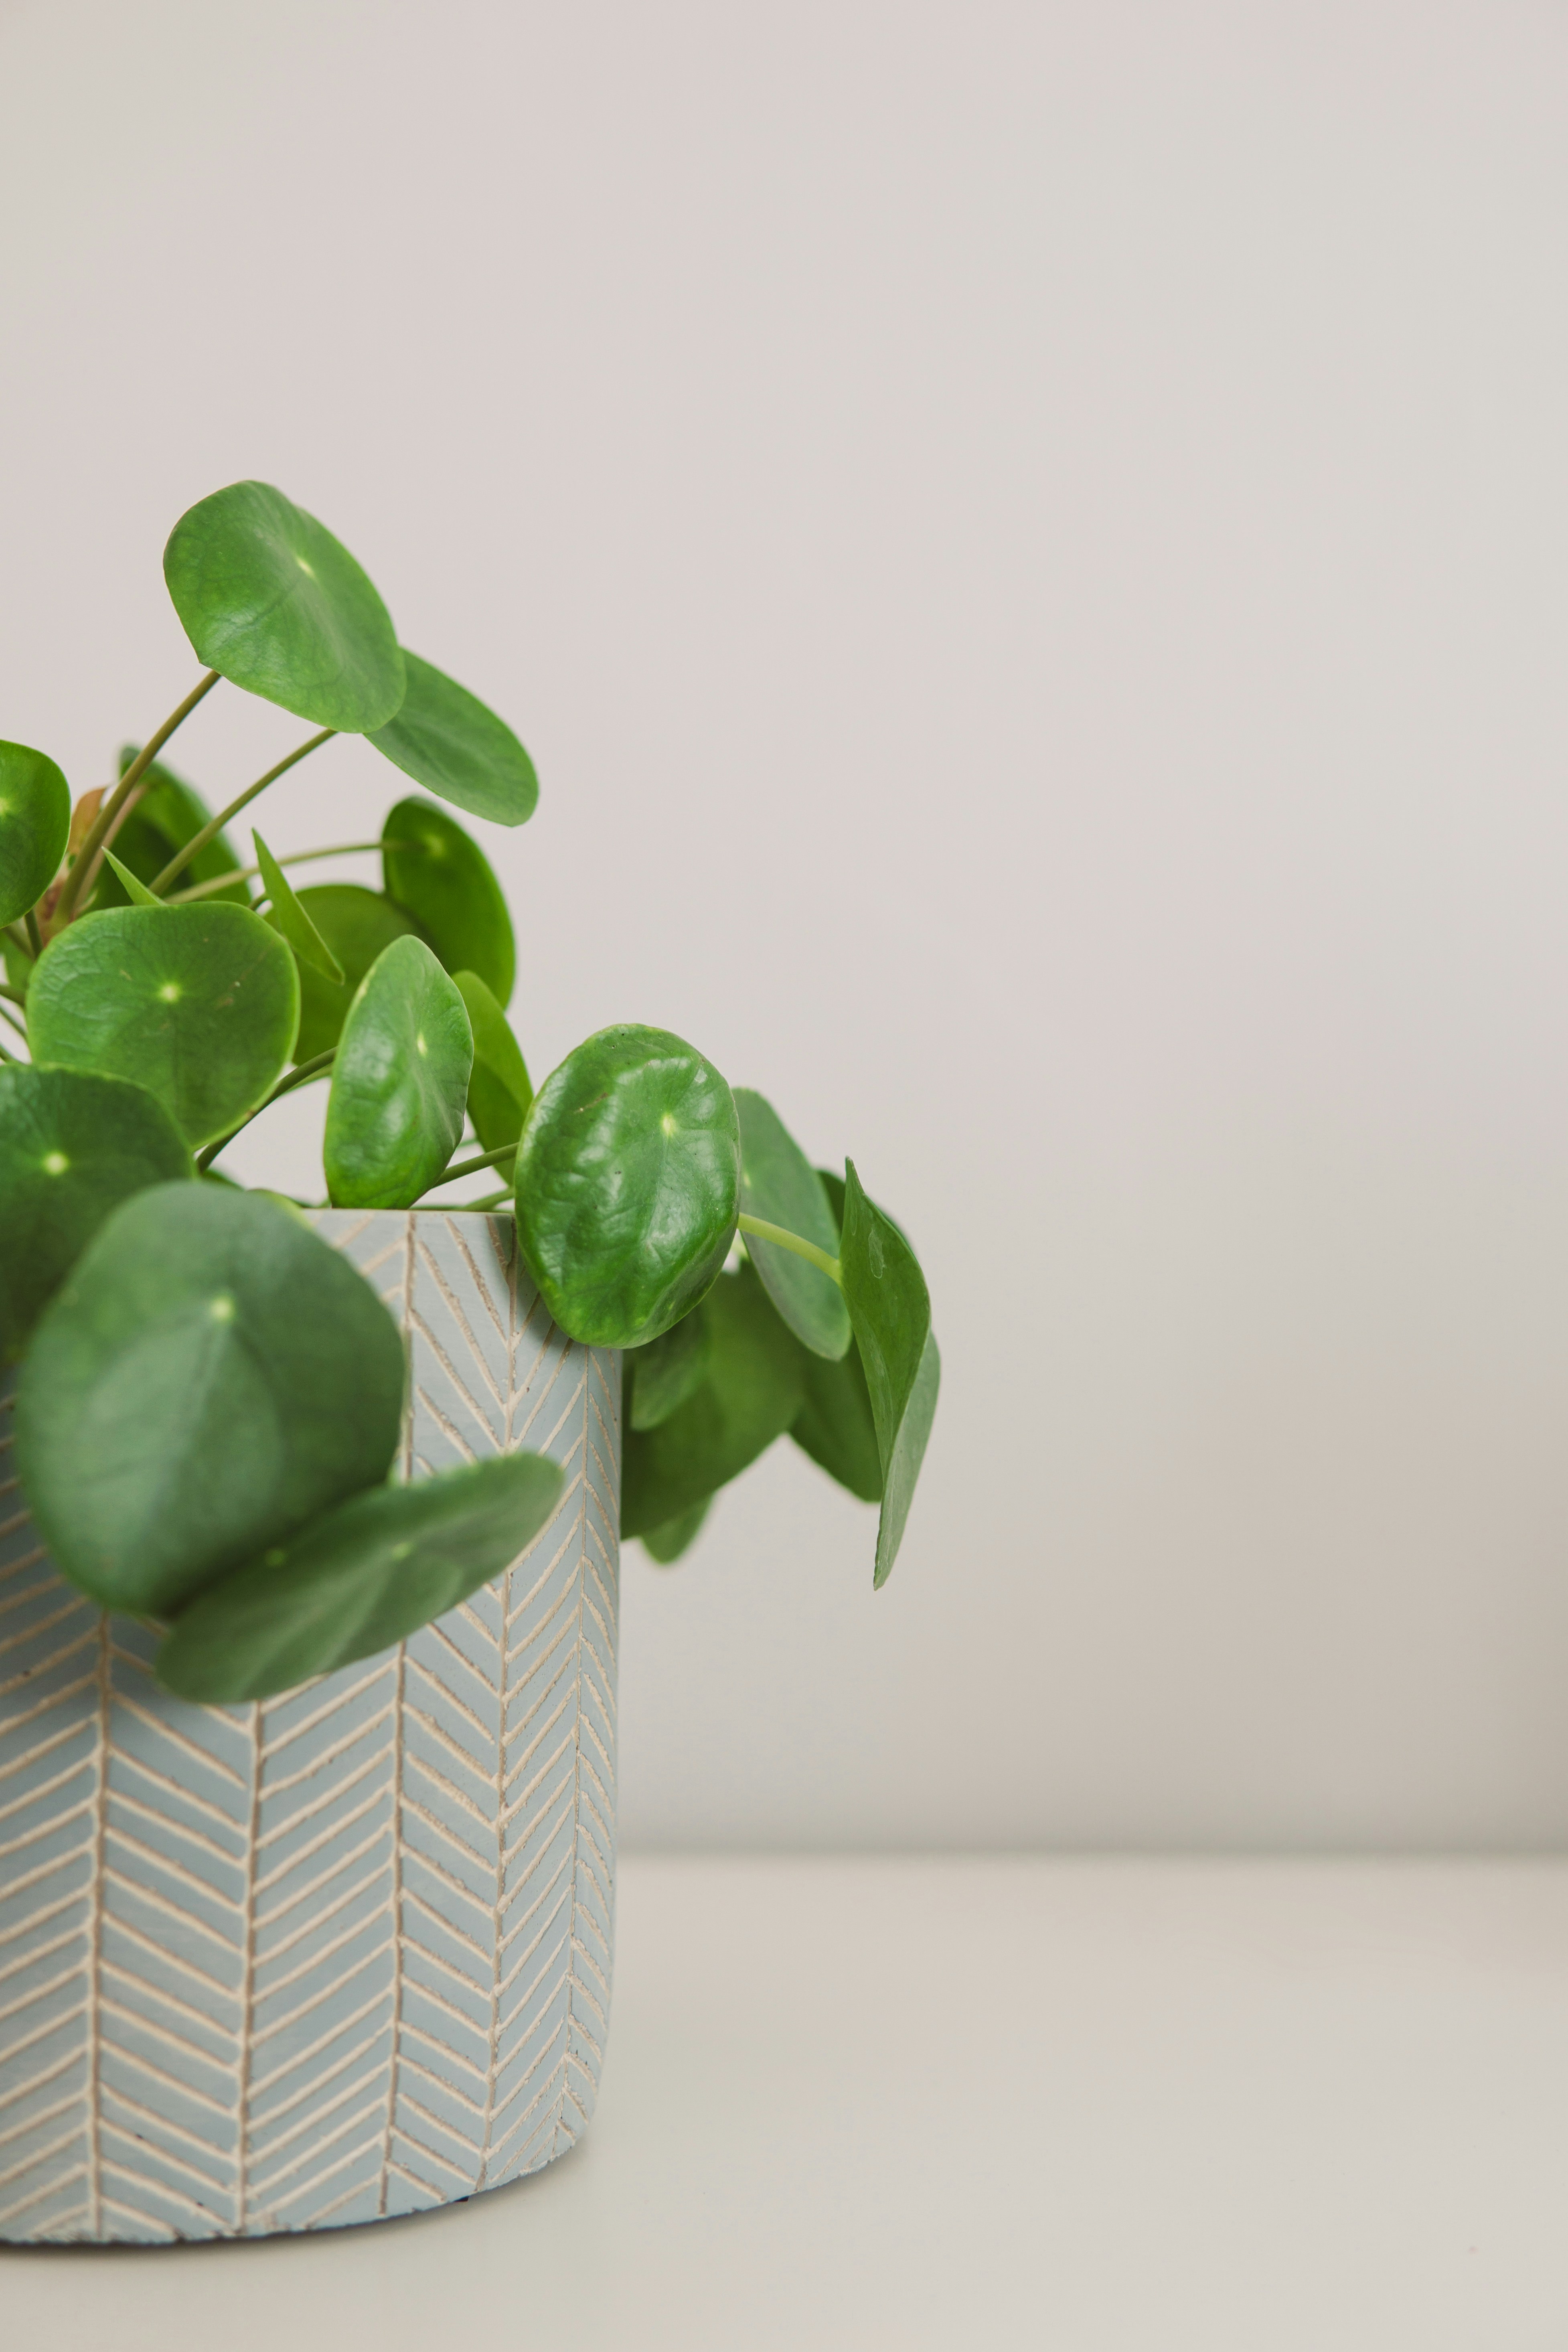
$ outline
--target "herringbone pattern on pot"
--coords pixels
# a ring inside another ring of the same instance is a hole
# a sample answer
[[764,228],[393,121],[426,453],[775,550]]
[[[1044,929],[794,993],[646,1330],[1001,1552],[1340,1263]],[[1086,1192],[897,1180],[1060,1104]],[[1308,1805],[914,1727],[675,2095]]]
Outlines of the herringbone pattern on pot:
[[613,1918],[619,1384],[616,1359],[570,1346],[552,1328],[524,1272],[509,1268],[510,1224],[473,1216],[326,1212],[318,1226],[375,1282],[410,1335],[414,1382],[401,1466],[408,1476],[521,1444],[562,1461],[568,1482],[553,1520],[505,1577],[391,1654],[257,1706],[206,1709],[169,1699],[150,1678],[151,1637],[125,1620],[104,1621],[49,1570],[12,1480],[0,1520],[0,2237],[52,2239],[253,2234],[367,2220],[462,2196],[536,2168],[572,2144],[593,2107],[607,2015]]

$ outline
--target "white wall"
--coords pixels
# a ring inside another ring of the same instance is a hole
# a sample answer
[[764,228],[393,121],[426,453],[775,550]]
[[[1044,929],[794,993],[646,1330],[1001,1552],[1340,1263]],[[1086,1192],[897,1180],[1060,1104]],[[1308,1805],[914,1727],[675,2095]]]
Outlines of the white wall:
[[[1568,19],[1542,5],[801,0],[791,5],[159,0],[0,5],[0,730],[54,751],[80,790],[195,677],[158,574],[162,539],[184,505],[237,476],[271,478],[346,538],[384,590],[405,638],[499,704],[536,751],[545,793],[534,824],[489,845],[514,893],[529,961],[517,1007],[536,1073],[612,1018],[671,1024],[773,1099],[820,1155],[853,1154],[928,1258],[948,1375],[926,1486],[892,1586],[872,1599],[867,1517],[782,1451],[723,1501],[702,1549],[668,1577],[631,1552],[625,1579],[625,1833],[638,1843],[1475,1844],[1560,1843],[1568,1826],[1568,737],[1563,654],[1568,584]],[[279,788],[267,813],[275,847],[374,832],[394,780],[371,751],[339,743]],[[178,763],[224,797],[294,740],[295,722],[226,691],[192,721]]]

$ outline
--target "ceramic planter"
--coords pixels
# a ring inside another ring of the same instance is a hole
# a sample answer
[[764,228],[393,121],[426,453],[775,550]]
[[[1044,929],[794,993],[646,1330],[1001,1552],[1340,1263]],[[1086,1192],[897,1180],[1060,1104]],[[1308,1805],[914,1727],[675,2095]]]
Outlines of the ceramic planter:
[[607,2021],[613,1938],[620,1381],[617,1358],[563,1339],[513,1256],[510,1220],[423,1211],[321,1213],[317,1227],[374,1282],[407,1333],[413,1374],[402,1468],[413,1476],[510,1447],[542,1450],[564,1465],[568,1482],[555,1517],[505,1577],[393,1652],[258,1705],[204,1708],[163,1695],[147,1670],[153,1641],[131,1621],[105,1618],[50,1570],[13,1478],[0,1503],[0,2240],[103,2242],[256,2236],[363,2222],[458,2200],[543,2166],[573,2145],[592,2113]]

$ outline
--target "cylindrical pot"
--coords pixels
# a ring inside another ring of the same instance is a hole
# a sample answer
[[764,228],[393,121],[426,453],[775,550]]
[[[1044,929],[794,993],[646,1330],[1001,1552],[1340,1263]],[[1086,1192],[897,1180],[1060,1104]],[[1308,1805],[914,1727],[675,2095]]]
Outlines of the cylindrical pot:
[[[401,1469],[412,1477],[511,1448],[548,1453],[567,1473],[557,1514],[506,1575],[392,1652],[256,1705],[208,1708],[167,1696],[148,1671],[154,1638],[130,1620],[105,1617],[50,1569],[12,1474],[0,1502],[0,2238],[17,2242],[249,2237],[363,2222],[456,2200],[540,2168],[574,2145],[594,2106],[609,2006],[614,1903],[620,1380],[617,1358],[563,1339],[515,1255],[510,1219],[425,1211],[321,1213],[316,1227],[373,1281],[407,1334],[412,1380]],[[9,1404],[0,1405],[0,1445],[10,1446]]]

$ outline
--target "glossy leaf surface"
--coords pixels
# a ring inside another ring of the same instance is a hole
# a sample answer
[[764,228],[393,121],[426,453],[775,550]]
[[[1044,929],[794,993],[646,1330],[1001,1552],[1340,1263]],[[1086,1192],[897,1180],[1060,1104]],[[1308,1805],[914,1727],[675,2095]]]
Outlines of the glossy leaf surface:
[[560,1466],[540,1455],[521,1452],[482,1461],[408,1485],[384,1486],[358,1495],[281,1546],[208,1587],[179,1617],[156,1658],[156,1673],[164,1686],[187,1698],[224,1704],[264,1697],[390,1646],[453,1607],[512,1565],[548,1521],[564,1483]]
[[426,802],[411,798],[395,804],[383,826],[384,880],[388,896],[410,913],[448,971],[469,971],[479,975],[501,1007],[510,1002],[515,977],[515,943],[510,915],[500,886],[478,844],[453,820]]
[[[741,1204],[742,1211],[797,1234],[835,1257],[838,1248],[838,1229],[817,1174],[765,1098],[751,1088],[734,1089],[742,1138]],[[818,1356],[837,1360],[850,1345],[851,1326],[842,1292],[830,1276],[794,1252],[749,1234],[745,1237],[746,1250],[782,1318],[806,1348]]]
[[632,1386],[628,1424],[636,1430],[649,1430],[660,1424],[693,1394],[707,1374],[710,1357],[708,1323],[699,1308],[645,1347],[626,1353],[625,1367]]
[[94,913],[73,923],[52,941],[37,966],[29,991],[29,1034],[35,1061],[124,1077],[159,1097],[193,1148],[220,1137],[260,1102],[289,1061],[298,1027],[300,997],[294,961],[275,932],[248,910],[231,905],[196,902],[186,906],[128,907]]
[[383,951],[355,993],[339,1042],[328,1108],[323,1154],[331,1200],[341,1207],[395,1208],[409,1206],[439,1178],[462,1134],[472,1055],[471,1034],[461,994],[426,946],[413,937],[396,940]]
[[673,1565],[691,1545],[707,1519],[713,1498],[710,1496],[663,1526],[645,1530],[641,1539],[651,1558],[661,1566]]
[[17,1459],[28,1499],[58,1567],[105,1607],[163,1616],[205,1584],[287,1538],[310,1519],[384,1475],[397,1442],[404,1392],[404,1349],[395,1323],[366,1281],[296,1216],[254,1195],[204,1183],[171,1183],[138,1193],[108,1217],[45,1313],[18,1380]]
[[[312,885],[295,892],[296,901],[345,975],[341,984],[332,982],[309,964],[299,965],[301,1009],[295,1055],[299,1061],[311,1060],[335,1045],[358,986],[384,950],[398,938],[418,934],[414,919],[381,894],[357,884]],[[266,918],[278,929],[275,918]]]
[[162,1104],[148,1092],[120,1080],[67,1070],[13,1065],[0,1068],[0,1364],[16,1360],[48,1300],[110,1212],[131,1195],[153,1185],[193,1175],[192,1156]]
[[69,790],[61,770],[46,754],[19,743],[0,740],[0,926],[16,921],[36,904],[56,876],[68,843],[71,813]]
[[346,982],[343,971],[258,831],[252,834],[261,881],[278,929],[300,962],[337,987]]
[[[517,1141],[533,1097],[531,1084],[521,1048],[496,998],[476,973],[460,970],[452,975],[468,1013],[475,1051],[468,1092],[468,1114],[483,1149],[489,1151]],[[510,1182],[511,1162],[505,1160],[497,1162],[498,1181]]]
[[556,1324],[571,1337],[592,1345],[636,1347],[670,1328],[702,1297],[721,1268],[734,1232],[739,1195],[739,1125],[731,1091],[719,1072],[682,1039],[661,1030],[629,1025],[603,1030],[576,1049],[546,1081],[528,1116],[517,1160],[518,1236]]
[[709,1361],[706,1379],[683,1405],[652,1430],[626,1432],[621,1532],[638,1537],[679,1517],[741,1472],[793,1423],[802,1402],[805,1356],[778,1317],[752,1268],[721,1276],[698,1310],[708,1326]]
[[222,677],[322,728],[361,732],[381,728],[396,714],[405,695],[404,662],[390,616],[371,582],[346,549],[311,516],[268,485],[248,480],[227,487],[191,508],[176,525],[164,551],[164,576],[173,603],[200,662]]
[[847,1164],[840,1258],[847,1297],[868,1391],[883,1474],[884,1491],[875,1571],[875,1585],[885,1583],[897,1554],[934,1411],[939,1366],[934,1347],[926,1357],[931,1322],[928,1291],[915,1255],[897,1226],[867,1199],[852,1162]]
[[[154,881],[175,854],[209,822],[212,813],[200,794],[172,772],[156,762],[144,772],[139,795],[114,834],[112,847],[114,856],[145,886]],[[178,890],[241,867],[244,864],[226,835],[220,833],[200,849],[172,887]],[[101,876],[92,902],[97,908],[133,902],[119,880]],[[249,906],[251,894],[246,882],[237,882],[212,894],[212,900]],[[121,775],[136,756],[138,746],[121,746],[119,765]]]
[[371,732],[370,740],[399,769],[439,797],[476,815],[510,827],[521,824],[532,814],[538,796],[537,778],[528,753],[509,728],[466,689],[405,647],[405,695],[395,719]]

